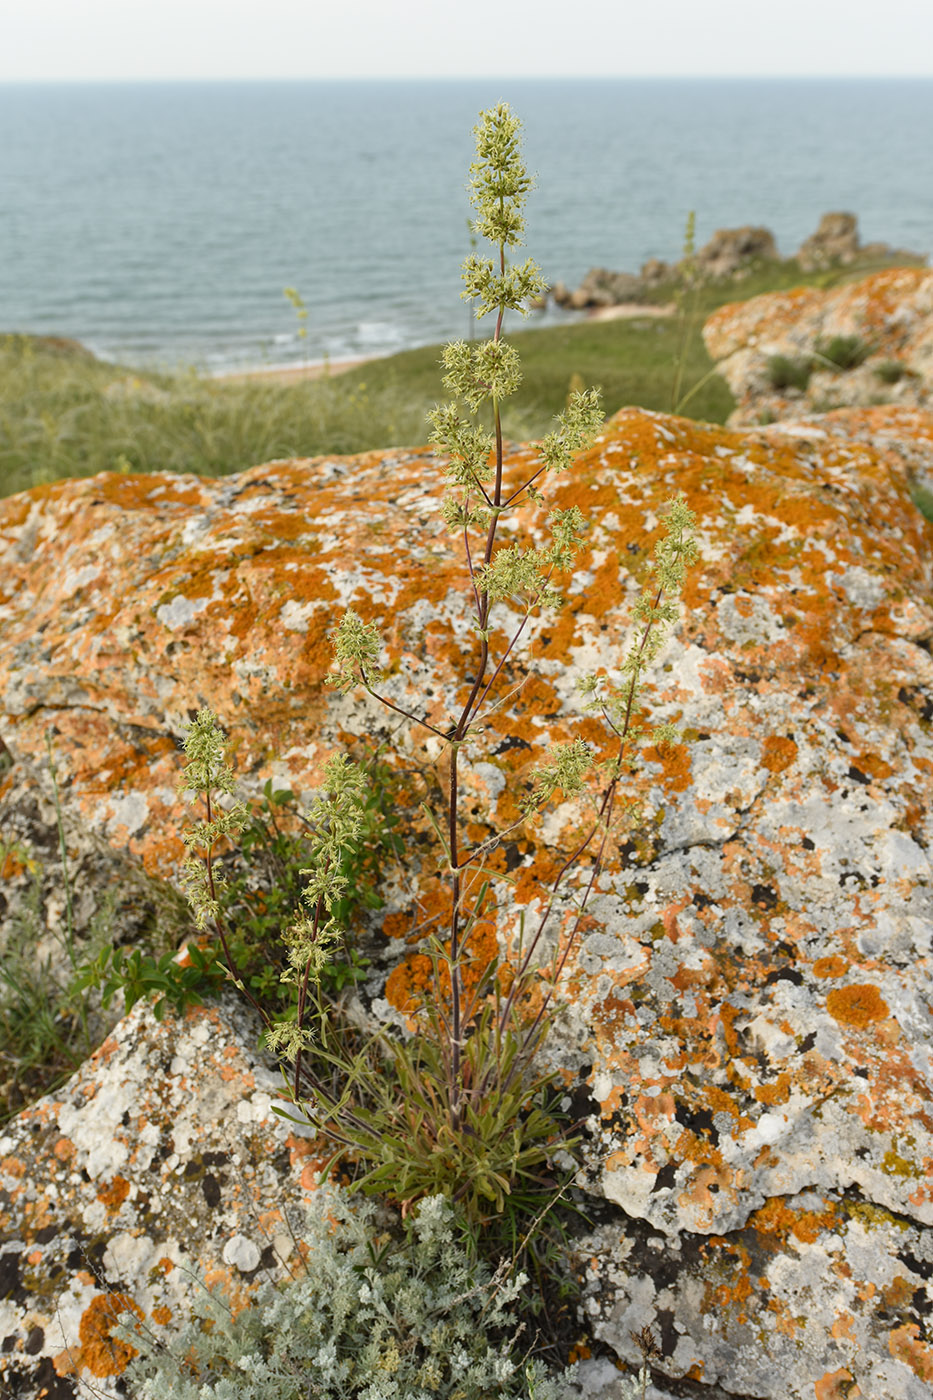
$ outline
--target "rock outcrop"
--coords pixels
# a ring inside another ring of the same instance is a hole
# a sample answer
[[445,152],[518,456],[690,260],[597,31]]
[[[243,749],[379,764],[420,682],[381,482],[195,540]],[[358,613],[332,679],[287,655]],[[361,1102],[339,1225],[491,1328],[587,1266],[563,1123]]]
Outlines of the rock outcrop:
[[846,406],[866,406],[885,402],[928,408],[933,390],[933,271],[921,268],[898,268],[826,290],[807,287],[769,294],[720,307],[702,328],[705,345],[738,402],[729,425],[742,426]]
[[572,309],[596,309],[618,304],[636,304],[648,300],[660,285],[677,283],[686,277],[714,282],[740,281],[768,264],[786,263],[807,272],[876,261],[922,264],[925,256],[894,248],[880,242],[861,245],[855,216],[849,213],[824,213],[817,230],[804,241],[797,253],[787,260],[780,257],[773,234],[765,227],[755,226],[716,230],[708,242],[691,258],[671,264],[656,258],[646,261],[638,275],[601,268],[590,269],[579,288],[571,291],[561,282],[550,291],[555,304]]
[[[531,767],[550,743],[581,735],[599,749],[607,741],[594,718],[580,720],[574,682],[582,671],[618,669],[665,500],[682,490],[697,515],[701,558],[688,580],[677,634],[656,662],[644,698],[652,719],[678,723],[687,741],[662,752],[650,749],[632,787],[646,814],[605,868],[567,972],[562,1017],[545,1049],[590,1120],[583,1172],[595,1218],[581,1242],[585,1310],[597,1336],[629,1363],[638,1360],[630,1332],[651,1323],[664,1346],[656,1378],[698,1398],[926,1400],[933,1371],[933,1016],[929,997],[933,901],[933,530],[910,502],[911,484],[933,475],[933,419],[916,410],[870,408],[740,433],[631,409],[610,420],[592,450],[552,484],[547,507],[579,504],[592,524],[563,612],[534,620],[512,677],[522,691],[491,715],[481,750],[465,755],[470,801],[508,825]],[[255,792],[270,775],[308,796],[327,757],[361,732],[391,738],[406,768],[429,773],[435,749],[364,696],[326,689],[330,630],[347,604],[383,631],[389,697],[441,724],[463,692],[473,647],[461,561],[438,526],[439,465],[427,449],[268,464],[224,480],[110,475],[38,488],[0,503],[0,724],[13,763],[0,782],[11,793],[27,764],[40,776],[50,726],[67,815],[163,875],[177,869],[183,812],[175,790],[186,718],[210,704],[231,735],[244,788]],[[184,1305],[172,1292],[179,1217],[166,1185],[207,1199],[202,1180],[227,1172],[215,1218],[192,1229],[190,1257],[248,1283],[265,1247],[248,1218],[250,1198],[281,1211],[302,1187],[268,1116],[271,1090],[228,1033],[225,1010],[202,1012],[153,1036],[141,1006],[76,1078],[3,1129],[3,1262],[15,1287],[2,1304],[6,1371],[69,1387],[68,1366],[98,1356],[105,1291],[131,1294],[145,1316]],[[442,896],[430,827],[412,818],[406,842],[409,884],[391,877],[364,1004],[373,1018],[400,1024],[421,971],[410,929]],[[495,909],[502,950],[579,829],[579,808],[566,802],[494,855],[512,875]],[[253,1186],[235,1207],[234,1155]],[[507,471],[517,474],[532,449],[513,449]],[[69,1347],[45,1323],[60,1310]],[[529,511],[522,526],[539,536],[544,515]]]
[[803,242],[796,256],[802,271],[808,272],[837,265],[846,265],[858,258],[860,247],[856,217],[851,213],[831,212],[823,215],[816,231]]
[[[737,229],[725,229],[717,230],[707,244],[698,251],[695,258],[696,269],[701,277],[713,280],[721,280],[740,276],[763,263],[778,261],[778,253],[774,238],[770,231],[762,227],[743,226]],[[683,262],[677,266],[683,268]]]
[[552,289],[553,300],[559,305],[575,310],[605,307],[645,301],[648,289],[642,278],[630,273],[614,272],[604,268],[594,268],[589,270],[580,286],[571,293],[560,283]]

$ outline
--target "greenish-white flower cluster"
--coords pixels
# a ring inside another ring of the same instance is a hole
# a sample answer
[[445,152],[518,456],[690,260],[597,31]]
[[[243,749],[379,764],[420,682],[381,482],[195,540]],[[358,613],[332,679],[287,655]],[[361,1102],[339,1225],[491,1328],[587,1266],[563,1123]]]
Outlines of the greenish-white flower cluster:
[[382,643],[376,625],[364,623],[356,612],[350,608],[343,616],[332,634],[335,660],[337,669],[327,677],[327,682],[344,693],[362,683],[368,687],[382,679],[377,665]]
[[183,744],[187,761],[178,785],[180,794],[192,802],[204,797],[209,803],[210,819],[198,821],[181,834],[189,853],[182,866],[182,883],[194,913],[197,927],[202,929],[218,917],[223,883],[216,875],[210,878],[205,860],[191,853],[195,851],[211,852],[219,841],[236,838],[248,822],[250,813],[242,802],[235,802],[225,809],[216,804],[216,797],[234,792],[234,777],[226,758],[226,738],[215,715],[208,709],[202,709],[188,727]]
[[[354,851],[362,835],[366,822],[367,779],[364,771],[345,755],[336,755],[326,763],[322,786],[313,801],[307,817],[311,833],[309,840],[311,864],[300,873],[308,879],[301,896],[307,909],[282,935],[287,949],[287,965],[281,976],[282,983],[317,983],[343,931],[332,913],[348,888],[345,857]],[[312,1043],[313,1034],[309,1027],[288,1019],[277,1023],[266,1031],[266,1045],[291,1061]]]
[[[471,167],[471,199],[475,213],[472,229],[496,246],[496,258],[471,254],[463,264],[464,297],[475,305],[477,319],[494,312],[498,320],[493,338],[480,344],[454,342],[443,350],[444,385],[455,401],[435,409],[429,417],[433,430],[430,440],[448,454],[447,480],[456,494],[444,500],[443,515],[451,531],[488,523],[489,513],[477,498],[485,497],[485,507],[493,505],[485,488],[490,478],[490,458],[498,439],[471,419],[486,404],[491,404],[497,424],[500,404],[518,390],[522,375],[517,350],[501,339],[501,319],[507,310],[526,315],[528,303],[546,288],[538,265],[530,258],[520,265],[509,265],[505,252],[521,243],[524,230],[524,206],[533,182],[523,163],[520,147],[520,123],[504,102],[482,113],[475,131],[477,156]],[[597,390],[572,393],[568,406],[540,447],[542,466],[548,470],[563,471],[592,437],[602,418]],[[523,490],[529,500],[541,499],[533,484]],[[460,411],[460,402],[470,411],[468,417]]]
[[550,581],[553,570],[569,568],[581,543],[585,520],[577,506],[566,510],[553,510],[547,519],[553,536],[550,545],[540,550],[515,544],[502,547],[487,566],[480,566],[476,572],[477,589],[492,601],[516,598],[523,600],[528,609],[534,606],[555,609],[562,605],[563,597]]
[[593,759],[592,751],[583,740],[577,739],[566,743],[553,746],[544,762],[533,774],[533,785],[523,802],[523,809],[527,815],[544,806],[556,791],[561,790],[565,800],[579,793],[583,789],[585,778],[592,765]]
[[364,1202],[351,1211],[342,1192],[322,1188],[314,1197],[306,1230],[306,1273],[288,1284],[267,1288],[234,1318],[221,1296],[205,1292],[194,1305],[195,1318],[166,1345],[130,1326],[116,1332],[142,1351],[126,1373],[138,1400],[355,1400],[557,1400],[571,1400],[578,1393],[563,1379],[551,1379],[543,1368],[525,1363],[518,1342],[515,1305],[526,1282],[524,1275],[502,1280],[467,1257],[450,1203],[438,1195],[423,1200],[401,1239],[380,1231],[377,1208]]

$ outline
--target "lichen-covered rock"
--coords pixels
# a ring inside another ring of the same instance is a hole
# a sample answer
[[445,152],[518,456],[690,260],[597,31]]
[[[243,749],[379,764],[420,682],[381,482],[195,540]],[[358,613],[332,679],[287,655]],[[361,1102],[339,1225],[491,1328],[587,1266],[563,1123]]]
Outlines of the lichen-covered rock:
[[896,268],[827,290],[809,287],[767,294],[719,308],[702,328],[705,345],[738,402],[730,426],[758,424],[844,406],[867,406],[885,402],[929,408],[933,386],[933,271],[925,268]]
[[[514,820],[527,774],[550,742],[580,736],[608,752],[598,721],[580,718],[574,683],[582,671],[618,668],[665,501],[681,490],[697,514],[701,560],[688,579],[679,631],[657,662],[644,697],[653,719],[679,723],[689,742],[647,756],[633,787],[647,816],[606,865],[566,974],[562,1018],[545,1049],[593,1110],[585,1176],[602,1212],[584,1271],[596,1333],[632,1361],[631,1327],[653,1322],[665,1340],[658,1378],[691,1378],[698,1393],[798,1400],[844,1395],[915,1400],[928,1384],[933,1172],[933,1014],[929,1005],[933,842],[933,531],[909,500],[910,482],[933,475],[933,420],[914,410],[873,408],[743,434],[631,409],[615,416],[591,451],[553,484],[548,505],[580,505],[592,524],[563,612],[533,620],[508,685],[525,682],[463,758],[472,839],[483,839],[487,804],[500,827]],[[359,733],[392,738],[406,768],[430,777],[438,746],[364,697],[325,689],[329,631],[347,604],[382,629],[389,698],[442,726],[465,691],[474,647],[461,559],[438,527],[439,465],[426,450],[265,465],[223,481],[113,475],[37,489],[0,504],[0,685],[6,742],[15,761],[39,761],[51,715],[68,812],[165,873],[179,858],[178,743],[188,714],[209,703],[231,734],[242,779],[255,788],[272,775],[309,794],[327,757]],[[374,1015],[402,1021],[425,978],[411,928],[445,907],[429,825],[413,821],[406,847],[410,883],[388,881],[384,955],[396,960],[385,986],[370,987]],[[581,828],[581,810],[567,802],[490,855],[513,879],[478,936],[490,952],[540,909],[540,890]],[[499,642],[516,618],[503,604],[494,615]],[[512,449],[507,472],[519,473],[531,449]],[[537,535],[544,516],[527,512],[520,525]]]
[[243,1303],[257,1283],[283,1274],[295,1247],[292,1231],[322,1163],[313,1156],[313,1140],[273,1113],[281,1084],[252,1053],[257,1029],[236,1003],[157,1023],[145,1005],[135,1007],[65,1088],[38,1101],[0,1131],[0,1394],[24,1400],[78,1395],[82,1379],[105,1397],[125,1393],[114,1388],[132,1353],[109,1334],[121,1310],[130,1308],[150,1328],[168,1335],[188,1314],[197,1279],[222,1289],[234,1307]]

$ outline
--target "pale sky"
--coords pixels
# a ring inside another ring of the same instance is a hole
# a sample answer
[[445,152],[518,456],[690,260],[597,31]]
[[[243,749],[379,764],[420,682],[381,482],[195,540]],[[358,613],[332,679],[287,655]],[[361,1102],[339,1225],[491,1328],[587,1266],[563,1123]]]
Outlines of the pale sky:
[[933,75],[933,0],[719,0],[0,0],[0,82],[34,80],[534,76],[636,76]]

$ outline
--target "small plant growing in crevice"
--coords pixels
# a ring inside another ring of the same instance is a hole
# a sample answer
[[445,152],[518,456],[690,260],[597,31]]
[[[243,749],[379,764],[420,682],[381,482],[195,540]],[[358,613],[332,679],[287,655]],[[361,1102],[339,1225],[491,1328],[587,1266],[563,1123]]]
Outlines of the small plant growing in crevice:
[[[311,857],[306,820],[299,815],[294,794],[268,781],[260,804],[236,810],[237,820],[226,833],[218,832],[210,848],[204,847],[188,869],[200,879],[204,871],[200,861],[209,858],[217,901],[216,920],[228,938],[232,959],[250,992],[275,1016],[295,1015],[298,994],[281,982],[288,955],[281,936],[291,922],[304,887],[304,871]],[[230,978],[216,924],[213,938],[205,936],[193,937],[189,928],[181,949],[173,937],[167,949],[115,946],[108,940],[94,957],[83,960],[73,984],[74,991],[100,990],[105,1010],[121,991],[127,1012],[141,999],[152,996],[155,1019],[161,1019],[170,1007],[176,1014],[219,993]],[[340,954],[325,962],[321,974],[323,992],[336,995],[362,978],[368,962],[349,937],[349,930],[362,909],[382,907],[377,885],[385,859],[398,853],[400,841],[393,831],[398,818],[388,809],[387,772],[376,757],[363,766],[369,780],[363,814],[363,839],[357,851],[344,854],[347,888],[334,913],[340,933]],[[219,788],[216,773],[205,789],[194,790],[215,808]],[[226,837],[231,838],[226,854],[222,851]]]
[[885,360],[873,366],[873,373],[884,384],[892,385],[911,375],[910,368],[901,360]]
[[[296,978],[304,967],[299,1015],[271,1031],[268,1042],[291,1061],[293,1098],[361,1163],[361,1186],[409,1200],[442,1191],[460,1203],[468,1221],[500,1247],[515,1247],[560,1186],[549,1161],[569,1130],[558,1112],[551,1077],[535,1070],[535,1056],[553,1014],[555,993],[596,882],[640,737],[638,687],[675,617],[685,569],[695,556],[690,513],[681,499],[669,503],[667,534],[656,548],[648,590],[634,609],[638,638],[623,664],[620,686],[592,676],[581,683],[585,711],[603,716],[614,751],[601,769],[593,819],[541,901],[542,910],[514,962],[506,970],[495,956],[476,968],[478,933],[495,918],[498,871],[486,859],[500,843],[560,794],[566,799],[585,794],[596,755],[582,739],[557,745],[532,774],[516,822],[484,839],[467,843],[462,797],[465,770],[482,753],[483,722],[515,693],[506,676],[532,615],[562,606],[557,581],[570,569],[587,527],[579,508],[549,511],[549,541],[524,545],[514,533],[502,543],[502,519],[522,505],[541,505],[546,477],[566,471],[600,423],[598,396],[592,391],[575,392],[533,462],[517,476],[506,469],[500,407],[521,382],[518,354],[502,337],[503,319],[541,291],[544,282],[533,260],[511,265],[506,254],[522,241],[524,200],[532,183],[519,156],[519,124],[504,103],[481,115],[471,181],[476,233],[494,244],[494,257],[468,256],[463,268],[464,295],[495,322],[491,340],[449,345],[444,352],[445,385],[455,399],[432,413],[433,442],[446,451],[447,490],[440,505],[446,525],[462,551],[466,589],[476,641],[459,710],[445,729],[392,698],[380,669],[382,645],[376,626],[349,610],[336,628],[334,686],[343,693],[361,687],[394,713],[425,729],[444,748],[440,802],[426,813],[446,872],[446,911],[424,943],[432,971],[430,992],[414,1010],[416,1030],[408,1039],[379,1038],[349,1062],[324,1028],[306,1025],[304,993],[318,977],[328,939],[334,863],[340,840],[354,845],[350,769],[329,770],[325,790],[334,812],[335,850],[321,853],[306,899],[310,912],[289,939]],[[592,857],[570,930],[549,961],[543,956],[568,875],[588,853]],[[518,620],[499,645],[493,624],[497,608]],[[664,728],[650,735],[659,744],[674,736]]]
[[794,389],[804,392],[807,388],[813,371],[813,363],[809,357],[789,357],[782,354],[777,354],[768,358],[766,368],[767,380],[773,388],[779,391]]
[[814,357],[820,366],[836,371],[847,371],[861,365],[871,352],[871,346],[858,337],[838,335],[826,339],[818,340],[814,347]]
[[[480,836],[463,796],[470,767],[486,758],[484,725],[520,691],[519,647],[533,617],[563,605],[559,583],[571,571],[588,526],[578,506],[550,509],[540,543],[502,525],[519,507],[542,506],[548,477],[566,472],[602,419],[596,391],[575,391],[533,458],[511,466],[506,459],[500,410],[521,380],[518,353],[502,337],[505,312],[520,311],[545,285],[533,260],[511,265],[507,253],[522,241],[524,204],[531,182],[520,157],[519,124],[504,103],[481,115],[471,181],[475,232],[493,244],[492,258],[471,253],[463,267],[464,296],[495,323],[490,340],[448,345],[443,353],[444,382],[453,399],[431,413],[432,440],[445,454],[446,487],[439,509],[462,558],[465,605],[474,629],[456,710],[445,725],[416,710],[381,669],[383,646],[377,626],[350,609],[335,627],[333,685],[342,695],[360,689],[437,742],[440,780],[424,810],[441,874],[441,912],[420,938],[428,973],[425,995],[412,1001],[408,1034],[350,1032],[326,992],[327,968],[342,946],[339,913],[364,836],[366,802],[372,786],[363,769],[341,753],[329,760],[308,818],[309,840],[301,914],[283,934],[288,960],[282,977],[293,998],[288,1015],[269,1015],[249,980],[227,919],[215,851],[243,834],[248,816],[236,800],[220,727],[211,711],[202,711],[187,732],[184,791],[205,801],[205,817],[186,832],[188,891],[200,926],[212,929],[230,977],[264,1018],[267,1045],[283,1059],[290,1097],[356,1169],[355,1186],[405,1204],[442,1195],[453,1203],[479,1254],[525,1259],[553,1223],[553,1209],[574,1172],[572,1135],[554,1077],[539,1067],[537,1054],[555,1014],[561,977],[572,955],[611,840],[621,820],[637,815],[625,792],[641,743],[664,745],[677,737],[671,726],[645,727],[640,685],[676,619],[686,569],[696,557],[692,516],[682,496],[670,500],[634,614],[634,637],[616,679],[597,674],[579,678],[582,712],[604,722],[602,754],[579,738],[551,747],[527,779],[516,819],[498,830],[490,815]],[[592,807],[541,896],[530,928],[498,928],[502,872],[496,849],[558,797]]]

